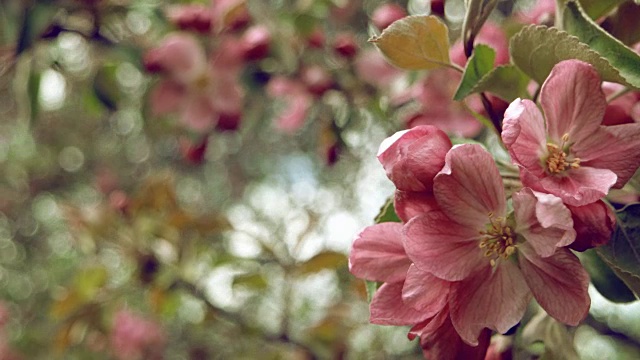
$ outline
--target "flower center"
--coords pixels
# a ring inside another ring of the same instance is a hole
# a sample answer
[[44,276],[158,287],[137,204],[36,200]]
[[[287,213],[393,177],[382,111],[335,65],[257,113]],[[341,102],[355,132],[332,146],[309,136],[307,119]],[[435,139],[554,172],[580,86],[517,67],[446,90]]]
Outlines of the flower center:
[[496,260],[500,258],[505,259],[515,253],[516,249],[514,242],[515,235],[511,228],[506,223],[505,218],[501,217],[494,217],[494,213],[489,213],[489,217],[490,223],[486,225],[486,230],[481,230],[480,233],[482,237],[478,246],[485,251],[484,256],[490,259],[491,266],[496,266]]
[[549,173],[553,174],[557,174],[569,169],[576,169],[580,167],[580,159],[572,157],[565,152],[566,144],[568,140],[568,134],[564,134],[562,138],[562,142],[560,146],[552,143],[547,143],[547,147],[548,155],[546,161],[546,166]]

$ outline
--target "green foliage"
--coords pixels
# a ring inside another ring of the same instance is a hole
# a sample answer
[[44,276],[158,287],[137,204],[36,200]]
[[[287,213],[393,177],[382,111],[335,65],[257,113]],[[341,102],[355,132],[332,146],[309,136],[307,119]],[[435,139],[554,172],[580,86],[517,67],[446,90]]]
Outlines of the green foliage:
[[584,43],[597,52],[619,71],[620,75],[624,80],[618,82],[640,89],[640,56],[617,39],[608,34],[587,16],[585,14],[579,4],[572,0],[567,2],[563,15],[563,26],[567,32],[577,37]]
[[503,65],[495,68],[482,78],[471,90],[472,93],[486,92],[490,92],[509,102],[513,101],[517,98],[528,98],[529,96],[527,89],[530,80],[528,76],[523,73],[520,69],[512,65]]
[[635,301],[636,297],[626,285],[602,259],[598,256],[597,251],[592,249],[579,254],[580,259],[582,264],[589,274],[592,283],[599,293],[608,299],[614,302],[625,303]]
[[380,36],[375,36],[369,40],[376,45],[393,65],[406,70],[427,70],[450,66],[448,31],[447,26],[438,18],[434,16],[409,16],[395,22],[385,29]]
[[608,244],[597,248],[597,252],[602,258],[622,280],[634,293],[637,298],[640,294],[640,204],[630,204],[616,213],[617,223],[616,229],[611,240]]
[[462,41],[465,47],[471,47],[474,38],[479,32],[491,13],[495,8],[498,2],[497,0],[465,0],[466,8],[465,18],[464,19],[462,29]]
[[300,264],[296,269],[297,273],[301,275],[306,275],[319,272],[323,270],[333,270],[347,265],[347,256],[341,253],[332,251],[325,251],[314,256],[310,259]]
[[394,206],[394,197],[392,196],[384,203],[374,221],[377,224],[385,222],[401,222],[395,211]]
[[554,65],[563,60],[576,59],[589,63],[597,69],[603,80],[626,84],[625,79],[615,67],[606,59],[601,56],[587,45],[581,42],[578,38],[556,28],[531,25],[525,27],[510,39],[510,52],[514,63],[525,73],[541,85],[547,77]]
[[580,0],[580,3],[584,10],[587,15],[592,19],[596,20],[610,12],[613,9],[626,1],[627,0]]
[[483,77],[492,70],[495,59],[495,51],[487,45],[480,44],[475,47],[472,55],[469,59],[465,68],[462,79],[454,96],[454,100],[460,101],[472,92],[472,90]]

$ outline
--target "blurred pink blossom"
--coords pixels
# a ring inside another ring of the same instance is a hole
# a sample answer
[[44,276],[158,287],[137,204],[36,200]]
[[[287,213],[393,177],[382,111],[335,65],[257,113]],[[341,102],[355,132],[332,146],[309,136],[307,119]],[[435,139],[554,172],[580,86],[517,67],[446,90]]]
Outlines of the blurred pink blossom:
[[[489,46],[496,51],[496,57],[494,63],[495,66],[507,64],[510,60],[509,51],[509,44],[506,35],[500,26],[487,20],[475,38],[475,44],[484,44]],[[462,67],[464,67],[467,61],[464,51],[464,46],[459,39],[450,49],[450,57],[452,62]]]
[[159,325],[155,322],[146,319],[127,310],[120,310],[115,315],[111,332],[111,344],[114,355],[117,359],[123,360],[160,359],[166,342],[166,335]]
[[166,15],[170,22],[182,30],[189,30],[201,33],[209,33],[213,27],[212,24],[212,13],[211,8],[200,4],[186,4],[182,5],[171,5],[166,10]]
[[280,101],[284,104],[284,108],[280,113],[276,115],[275,123],[275,127],[279,130],[286,133],[292,133],[298,130],[304,125],[309,109],[312,105],[313,99],[312,95],[307,90],[305,84],[299,80],[287,78],[283,76],[276,76],[270,80],[267,86],[267,92],[268,96]]
[[356,73],[359,79],[368,83],[380,89],[389,89],[392,83],[403,74],[403,72],[389,64],[380,51],[371,48],[363,51],[357,56],[354,63]]
[[533,6],[527,9],[516,14],[515,18],[524,23],[529,24],[552,24],[553,20],[555,16],[556,4],[556,0],[538,0],[533,2]]
[[378,29],[382,31],[394,22],[408,15],[405,9],[401,6],[397,4],[393,3],[384,3],[375,9],[371,16],[371,20]]

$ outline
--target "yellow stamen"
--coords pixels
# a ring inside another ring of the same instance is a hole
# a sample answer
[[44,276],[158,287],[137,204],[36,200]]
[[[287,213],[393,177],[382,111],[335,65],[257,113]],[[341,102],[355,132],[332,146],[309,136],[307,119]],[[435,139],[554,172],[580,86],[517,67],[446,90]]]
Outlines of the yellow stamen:
[[565,133],[562,137],[562,142],[560,146],[552,143],[547,143],[547,149],[548,155],[546,161],[546,166],[549,173],[553,174],[557,174],[569,169],[576,169],[580,167],[580,158],[572,158],[565,152],[566,144],[569,139],[569,135]]
[[489,221],[484,230],[478,231],[482,236],[479,244],[479,248],[484,249],[484,256],[490,258],[491,267],[496,265],[496,260],[500,258],[506,259],[515,253],[516,249],[514,245],[514,234],[511,228],[506,223],[505,218],[501,217],[494,217],[494,213],[488,213]]

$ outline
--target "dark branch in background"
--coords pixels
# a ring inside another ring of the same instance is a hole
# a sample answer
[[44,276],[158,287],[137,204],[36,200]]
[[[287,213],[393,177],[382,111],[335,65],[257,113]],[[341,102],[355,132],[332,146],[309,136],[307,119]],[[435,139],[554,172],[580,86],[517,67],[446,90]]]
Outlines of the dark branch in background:
[[272,335],[264,334],[263,330],[249,323],[241,317],[236,314],[220,308],[211,303],[205,293],[195,285],[184,280],[180,279],[175,281],[172,286],[172,288],[178,288],[186,291],[197,298],[203,300],[208,307],[217,317],[222,318],[231,323],[241,328],[244,333],[251,334],[261,334],[263,340],[268,343],[280,343],[296,347],[304,351],[309,356],[308,358],[312,360],[318,359],[314,352],[310,347],[291,338],[286,331],[278,335]]

